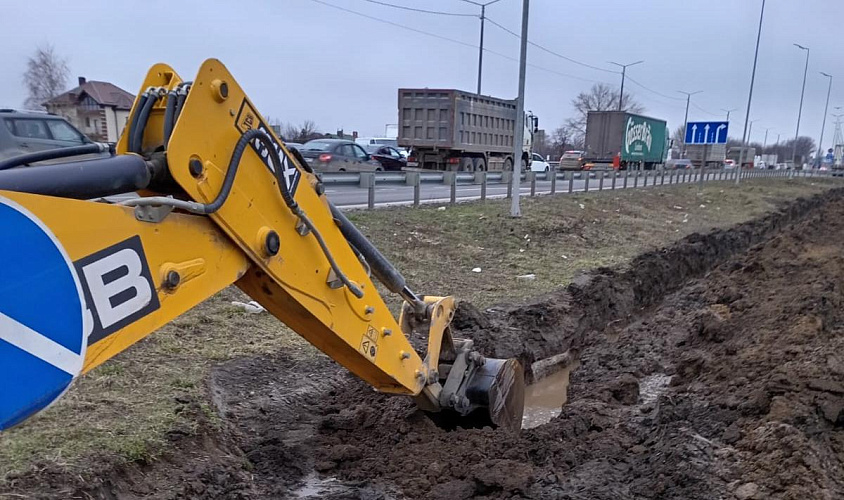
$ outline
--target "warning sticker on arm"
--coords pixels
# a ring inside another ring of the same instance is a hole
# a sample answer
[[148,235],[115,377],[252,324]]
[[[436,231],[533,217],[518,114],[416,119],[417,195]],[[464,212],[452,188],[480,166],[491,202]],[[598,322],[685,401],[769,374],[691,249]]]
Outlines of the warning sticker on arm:
[[376,357],[378,348],[378,332],[370,325],[362,337],[359,350],[372,361],[374,361]]

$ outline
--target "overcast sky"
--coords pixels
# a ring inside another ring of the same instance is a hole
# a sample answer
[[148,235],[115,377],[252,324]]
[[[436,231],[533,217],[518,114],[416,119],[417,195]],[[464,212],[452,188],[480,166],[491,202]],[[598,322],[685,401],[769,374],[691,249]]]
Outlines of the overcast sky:
[[[26,95],[20,79],[28,56],[38,44],[50,43],[69,60],[74,87],[77,76],[109,81],[135,94],[150,64],[168,62],[184,79],[192,79],[201,61],[214,56],[226,64],[264,115],[290,122],[314,119],[322,131],[355,130],[362,135],[382,135],[386,125],[397,121],[397,87],[476,88],[479,18],[437,15],[406,11],[359,0],[327,0],[323,1],[394,24],[373,20],[309,0],[120,2],[100,0],[80,3],[63,1],[11,2],[3,7],[5,42],[0,50],[0,106],[20,107]],[[724,119],[723,109],[736,108],[731,118],[731,136],[741,136],[747,99],[761,0],[532,0],[529,40],[557,53],[599,68],[614,69],[607,61],[625,63],[643,59],[645,63],[628,69],[629,77],[652,90],[648,91],[628,80],[625,87],[646,107],[646,114],[667,120],[672,130],[683,122],[685,102],[677,90],[704,92],[692,98],[689,121]],[[819,74],[821,70],[839,77],[833,86],[830,113],[844,104],[844,62],[840,30],[844,9],[843,0],[767,0],[751,120],[755,122],[751,139],[762,142],[766,128],[771,128],[768,143],[794,136],[806,53],[791,45],[796,42],[812,48],[800,135],[820,136],[828,80]],[[621,76],[576,64],[529,46],[525,107],[540,115],[541,127],[552,131],[572,115],[571,98],[598,81],[618,86]],[[518,81],[518,38],[487,22],[485,47],[483,93],[514,99]],[[478,14],[479,8],[459,0],[382,0],[389,3],[454,13]],[[487,9],[488,18],[514,31],[520,30],[521,0],[501,0]],[[825,144],[830,144],[834,127],[830,118],[826,127]],[[408,30],[402,26],[446,37],[451,41]]]

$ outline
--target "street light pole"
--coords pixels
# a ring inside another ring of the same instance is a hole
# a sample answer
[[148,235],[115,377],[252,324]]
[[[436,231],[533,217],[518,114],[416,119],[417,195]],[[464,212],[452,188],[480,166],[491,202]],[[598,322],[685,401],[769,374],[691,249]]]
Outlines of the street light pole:
[[765,137],[763,143],[763,152],[761,153],[765,154],[764,151],[766,147],[767,143],[768,134],[769,130],[775,129],[773,127],[769,127],[765,129]]
[[623,100],[624,92],[624,87],[626,72],[626,67],[632,66],[643,63],[645,61],[641,60],[636,62],[627,64],[622,64],[610,61],[609,60],[609,64],[613,64],[622,68],[622,75],[620,92],[618,104],[618,111],[622,111]]
[[795,170],[797,167],[796,163],[797,149],[797,142],[799,135],[800,122],[802,117],[802,110],[804,99],[808,67],[810,52],[809,48],[795,43],[794,45],[800,49],[806,51],[806,59],[802,89],[799,109],[794,143],[792,153],[792,160]]
[[726,121],[729,122],[730,118],[731,112],[736,110],[738,110],[734,108],[730,109],[727,109],[721,108],[721,110],[727,113],[726,117]]
[[[685,114],[683,132],[685,138],[686,131],[688,124],[688,116],[690,101],[691,96],[700,93],[704,91],[696,91],[691,93],[683,91],[677,91],[687,96],[687,101],[685,110]],[[686,142],[684,139],[683,143],[683,147],[681,155],[682,159],[686,157]]]
[[822,147],[822,143],[824,135],[825,129],[825,124],[827,116],[832,84],[833,82],[833,76],[822,71],[821,74],[829,79],[829,83],[824,115],[823,120],[822,126],[821,133],[818,143],[818,155],[821,160],[822,165],[824,155]]
[[481,95],[482,72],[483,58],[485,15],[485,8],[501,0],[494,0],[484,3],[476,2],[472,0],[462,0],[468,3],[481,7],[480,24],[480,40],[479,45],[478,68],[477,94]]
[[761,34],[763,23],[765,4],[765,0],[762,0],[759,25],[757,34],[757,38],[752,73],[745,119],[742,146],[740,150],[738,170],[736,176],[736,184],[738,185],[740,181],[742,170],[742,166],[744,151],[747,145],[748,122],[751,110],[752,98],[755,81],[755,77],[758,59],[759,48],[761,39]]
[[[517,119],[514,132],[513,167],[511,217],[521,217],[520,204],[520,183],[523,148],[524,144],[525,117],[524,112],[526,67],[528,32],[529,0],[523,0],[520,54],[519,82],[518,87],[517,108],[516,113]],[[533,123],[529,124],[532,128]]]

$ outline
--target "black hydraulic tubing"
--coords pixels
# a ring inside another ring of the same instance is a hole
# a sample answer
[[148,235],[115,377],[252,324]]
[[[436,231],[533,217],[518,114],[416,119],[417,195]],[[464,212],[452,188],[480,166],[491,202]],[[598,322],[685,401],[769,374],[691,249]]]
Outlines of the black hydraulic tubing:
[[171,90],[168,94],[165,111],[163,136],[165,150],[166,150],[173,129],[175,118],[175,113],[177,97],[177,93],[176,90]]
[[190,89],[190,82],[181,85],[178,89],[177,94],[176,105],[174,113],[174,127],[182,111],[185,102],[187,97],[187,94]]
[[129,151],[134,151],[134,134],[136,129],[138,125],[140,112],[144,107],[146,102],[149,97],[150,90],[146,90],[140,97],[134,114],[132,120],[129,130],[128,137],[128,142],[127,146]]
[[241,159],[248,144],[254,140],[260,141],[269,152],[271,163],[274,167],[276,176],[279,181],[279,188],[285,204],[294,212],[299,208],[297,204],[290,193],[281,173],[282,163],[278,153],[270,137],[264,132],[258,129],[251,129],[244,133],[238,141],[232,154],[220,191],[212,202],[204,205],[204,213],[212,214],[219,210],[225,202],[229,195],[234,183]]
[[327,244],[318,229],[297,203],[289,191],[284,175],[284,166],[272,140],[268,134],[258,129],[251,129],[243,134],[236,145],[229,163],[221,190],[212,202],[203,206],[204,213],[211,214],[220,209],[230,194],[241,159],[248,144],[254,140],[260,141],[269,152],[270,160],[283,201],[286,205],[310,231],[318,243],[336,276],[358,299],[363,297],[363,291],[346,276],[334,258]]
[[32,167],[7,170],[0,172],[0,190],[4,190],[76,199],[88,199],[125,193],[147,188],[150,184],[154,176],[152,165],[139,156],[130,154],[111,157]]
[[152,108],[158,99],[157,91],[153,91],[150,96],[146,101],[143,108],[140,110],[140,114],[137,125],[132,131],[133,147],[130,151],[139,154],[142,152],[143,138],[144,133]]
[[106,144],[94,143],[85,145],[39,151],[10,158],[0,161],[0,171],[29,164],[47,160],[57,159],[80,155],[100,153],[109,151],[109,147]]

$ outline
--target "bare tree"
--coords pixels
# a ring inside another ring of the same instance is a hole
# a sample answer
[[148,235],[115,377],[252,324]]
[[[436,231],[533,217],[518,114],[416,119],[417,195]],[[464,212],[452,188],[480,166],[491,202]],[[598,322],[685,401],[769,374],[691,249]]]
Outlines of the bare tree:
[[[566,127],[575,134],[569,139],[576,143],[584,142],[587,117],[589,111],[605,111],[618,110],[619,92],[606,84],[599,83],[593,85],[588,92],[580,92],[572,101],[572,105],[575,109],[575,116],[566,121]],[[621,110],[635,113],[644,113],[644,107],[636,101],[632,94],[626,93],[623,98]]]
[[323,137],[323,134],[319,132],[317,124],[311,120],[304,120],[301,125],[296,125],[292,123],[285,123],[281,129],[283,138],[285,141],[292,142],[304,143],[311,140]]
[[27,69],[24,73],[22,79],[28,93],[24,106],[28,109],[42,109],[43,103],[62,93],[67,87],[67,82],[69,75],[69,68],[66,60],[56,53],[53,46],[49,45],[39,46],[27,62]]

